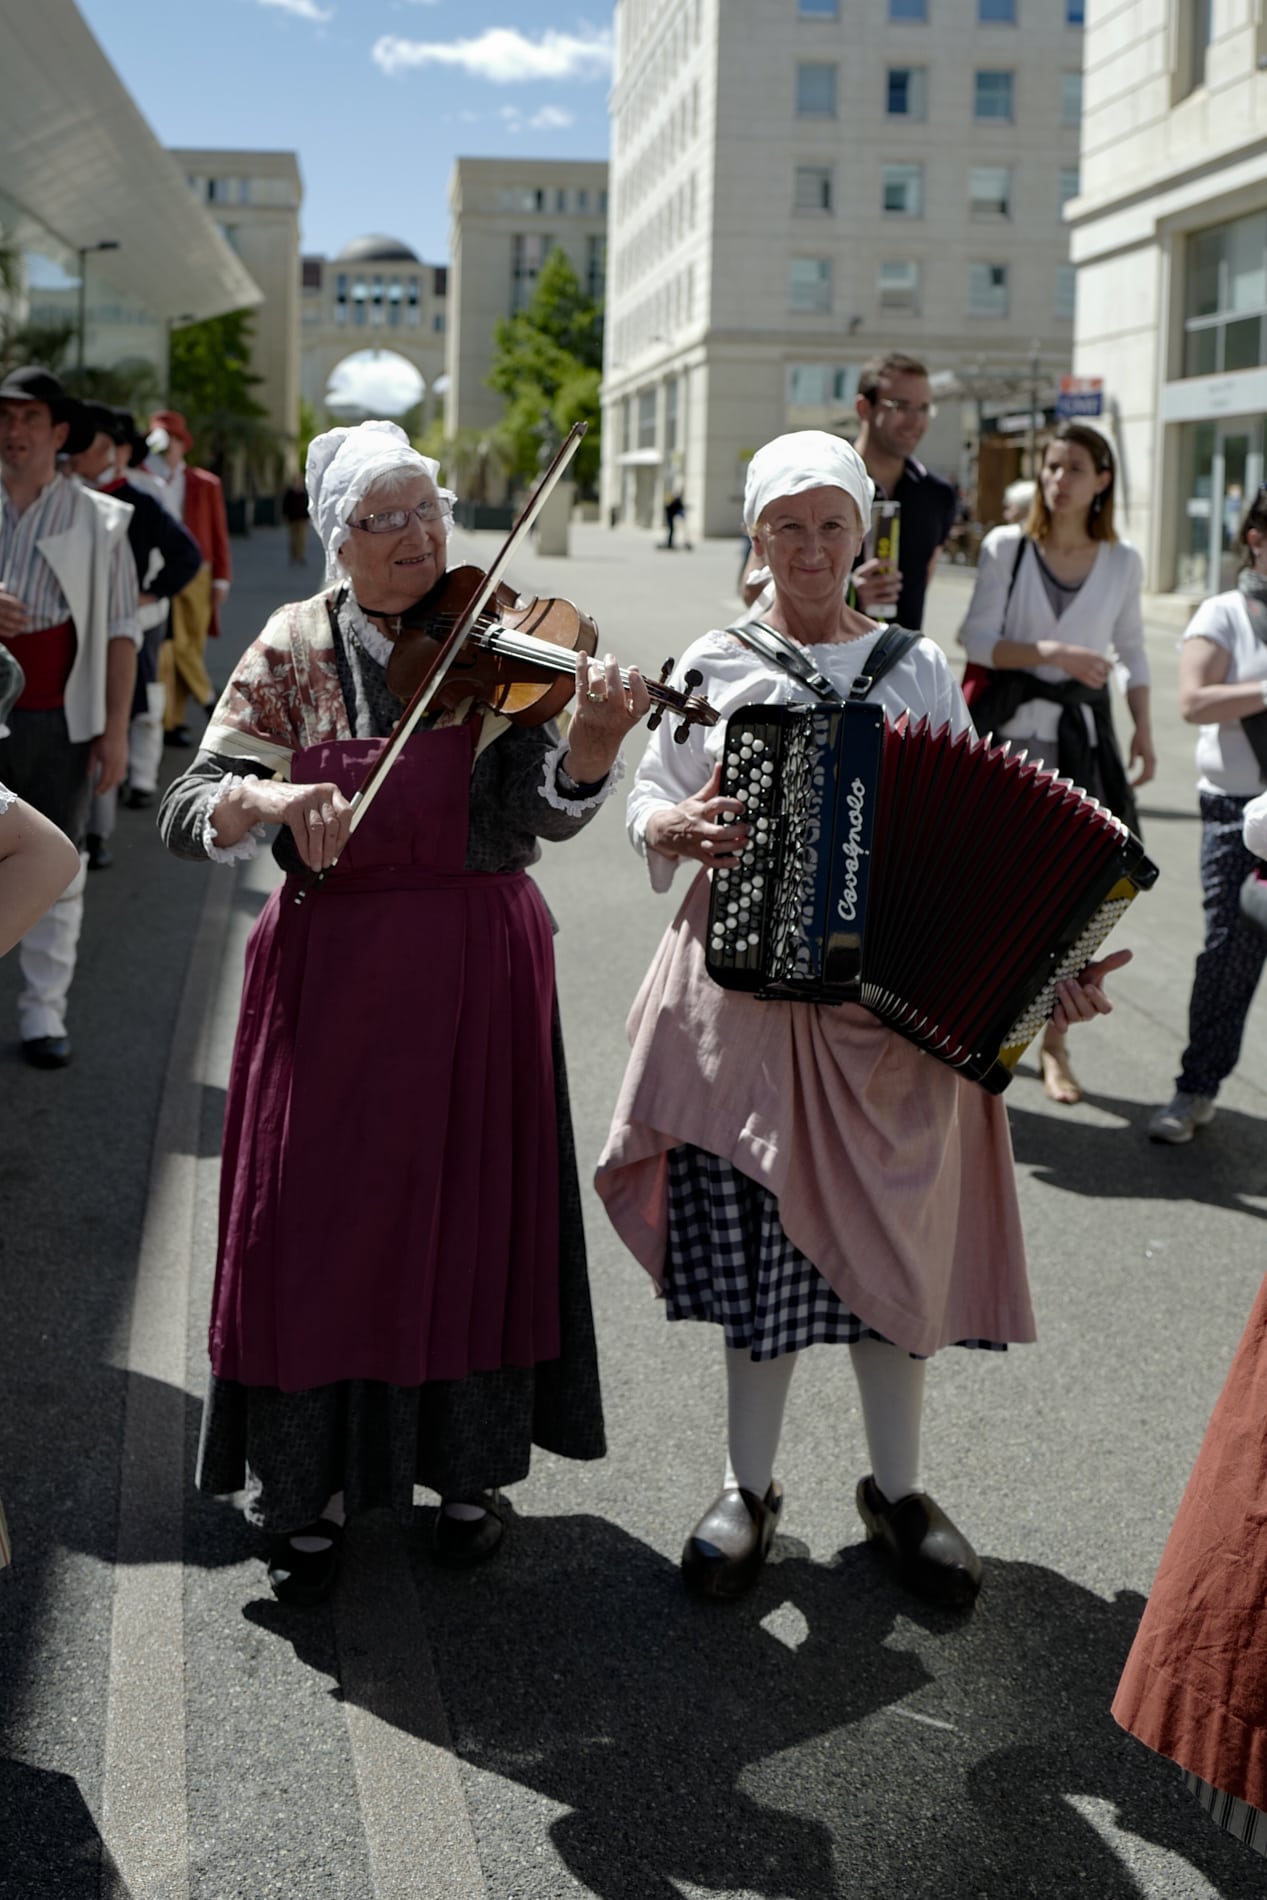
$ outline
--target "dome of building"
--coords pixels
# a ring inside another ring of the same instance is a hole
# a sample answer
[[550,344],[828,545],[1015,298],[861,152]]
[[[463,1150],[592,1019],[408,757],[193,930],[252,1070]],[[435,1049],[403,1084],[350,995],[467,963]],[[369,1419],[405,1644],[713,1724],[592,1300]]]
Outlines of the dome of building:
[[381,234],[371,233],[353,240],[341,249],[335,261],[352,263],[395,262],[421,263],[415,252],[400,240]]

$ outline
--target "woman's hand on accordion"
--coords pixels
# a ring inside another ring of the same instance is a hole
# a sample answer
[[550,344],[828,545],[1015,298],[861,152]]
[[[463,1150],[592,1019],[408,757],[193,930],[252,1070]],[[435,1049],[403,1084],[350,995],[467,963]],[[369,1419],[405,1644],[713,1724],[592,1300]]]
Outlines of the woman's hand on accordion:
[[725,816],[742,817],[745,808],[741,801],[720,795],[720,761],[699,793],[676,804],[653,810],[645,828],[646,847],[670,858],[691,858],[710,866],[734,868],[749,838],[747,825],[721,822]]
[[1113,1006],[1103,987],[1103,978],[1132,960],[1133,953],[1127,948],[1086,965],[1077,978],[1062,980],[1055,985],[1056,1000],[1050,1020],[1058,1033],[1063,1035],[1074,1023],[1092,1021],[1096,1016],[1109,1014]]

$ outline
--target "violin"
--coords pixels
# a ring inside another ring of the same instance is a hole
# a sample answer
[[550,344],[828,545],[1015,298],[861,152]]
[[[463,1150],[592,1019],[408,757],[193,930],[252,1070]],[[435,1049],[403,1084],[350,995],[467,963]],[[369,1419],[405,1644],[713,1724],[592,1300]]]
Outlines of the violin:
[[[500,583],[476,619],[436,693],[435,704],[451,707],[471,698],[520,725],[542,725],[562,712],[575,690],[575,653],[595,654],[599,630],[591,617],[568,600],[557,598],[521,598],[507,583]],[[429,673],[439,650],[487,581],[482,569],[466,564],[447,572],[429,593],[402,614],[387,671],[387,684],[402,701],[409,702]],[[645,682],[654,708],[647,724],[656,727],[668,709],[677,717],[676,740],[683,741],[691,724],[711,726],[719,719],[715,707],[692,690],[703,682],[700,672],[687,673],[684,691],[667,685],[675,661],[668,659],[657,682]]]

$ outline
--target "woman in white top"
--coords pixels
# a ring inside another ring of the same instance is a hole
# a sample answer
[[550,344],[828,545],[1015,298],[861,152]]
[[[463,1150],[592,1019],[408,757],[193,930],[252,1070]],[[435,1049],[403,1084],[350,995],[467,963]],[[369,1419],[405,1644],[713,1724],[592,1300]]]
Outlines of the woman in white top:
[[[869,1536],[916,1591],[941,1603],[971,1603],[981,1576],[973,1546],[921,1487],[920,1436],[925,1360],[945,1344],[1000,1345],[1034,1336],[1004,1105],[855,1006],[763,1001],[713,983],[703,961],[711,868],[732,865],[746,840],[741,803],[720,793],[721,724],[678,744],[662,729],[652,737],[629,801],[629,832],[657,890],[666,890],[680,864],[696,877],[651,966],[629,1021],[633,1050],[596,1183],[615,1227],[664,1292],[667,1316],[722,1326],[729,1400],[728,1467],[722,1491],[687,1539],[682,1568],[690,1590],[711,1597],[734,1597],[755,1585],[781,1512],[782,1492],[773,1475],[785,1399],[799,1349],[829,1341],[849,1345],[872,1464],[856,1495]],[[822,431],[780,436],[750,460],[744,516],[776,589],[770,624],[844,697],[873,654],[885,629],[844,604],[845,587],[871,511],[872,483],[855,451]],[[801,679],[723,630],[694,641],[683,658],[723,717],[750,703],[783,705],[809,697]],[[908,710],[956,733],[969,729],[968,711],[940,649],[922,639],[876,683],[873,698],[893,718]],[[1098,981],[1112,957],[1061,989],[1061,1020],[1086,1020],[1109,1007]]]
[[1181,1144],[1212,1119],[1218,1088],[1237,1063],[1246,1019],[1267,954],[1267,936],[1240,914],[1239,889],[1257,862],[1241,834],[1248,806],[1267,782],[1267,494],[1262,488],[1244,518],[1240,539],[1246,555],[1236,588],[1203,602],[1186,628],[1179,663],[1180,711],[1186,721],[1200,726],[1196,749],[1202,830],[1201,871],[1206,926],[1204,947],[1197,960],[1189,1011],[1189,1037],[1172,1101],[1152,1117],[1148,1132],[1154,1141]]
[[[1139,830],[1132,790],[1152,779],[1156,766],[1151,730],[1149,673],[1141,614],[1142,565],[1136,550],[1118,539],[1113,523],[1114,457],[1106,438],[1083,423],[1065,423],[1048,444],[1026,524],[993,529],[982,545],[973,595],[959,636],[970,661],[996,671],[972,703],[974,724],[1087,789],[1134,830]],[[1074,1103],[1082,1094],[1070,1068],[1063,1034],[1049,1025],[1040,1053],[1045,1092],[1055,1102]],[[1115,658],[1126,671],[1128,704],[1134,724],[1128,766],[1139,767],[1132,782],[1122,764],[1113,725],[1107,681]]]

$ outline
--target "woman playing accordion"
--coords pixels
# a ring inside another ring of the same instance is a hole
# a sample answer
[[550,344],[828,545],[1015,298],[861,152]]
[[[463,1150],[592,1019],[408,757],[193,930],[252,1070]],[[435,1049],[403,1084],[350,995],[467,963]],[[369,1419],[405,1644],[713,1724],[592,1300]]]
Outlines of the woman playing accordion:
[[[972,1545],[921,1486],[920,1433],[926,1359],[948,1343],[997,1347],[1034,1338],[1009,1133],[1001,1101],[921,1052],[858,1005],[760,1000],[713,983],[704,966],[710,870],[734,867],[747,836],[741,803],[720,793],[723,726],[678,745],[653,735],[629,799],[629,831],[658,891],[668,890],[680,859],[703,866],[657,953],[631,1013],[632,1054],[596,1183],[616,1229],[663,1290],[668,1317],[712,1320],[724,1328],[729,1410],[728,1461],[722,1490],[688,1538],[681,1561],[687,1586],[703,1596],[736,1597],[756,1582],[780,1517],[783,1494],[773,1474],[783,1411],[797,1352],[813,1343],[847,1342],[857,1378],[871,1463],[856,1492],[866,1531],[914,1589],[934,1601],[966,1606],[976,1597],[982,1569]],[[846,583],[870,516],[873,488],[860,457],[839,439],[815,430],[778,437],[751,458],[744,521],[775,585],[769,622],[845,699],[886,630],[844,604]],[[811,697],[797,670],[755,654],[732,633],[713,631],[694,644],[682,659],[723,716],[755,702],[785,706]],[[905,711],[966,733],[970,716],[940,649],[921,638],[875,687],[871,697],[894,719]],[[1099,977],[1127,956],[1124,952],[1058,986],[1056,1019],[1062,1026],[1109,1010]]]

